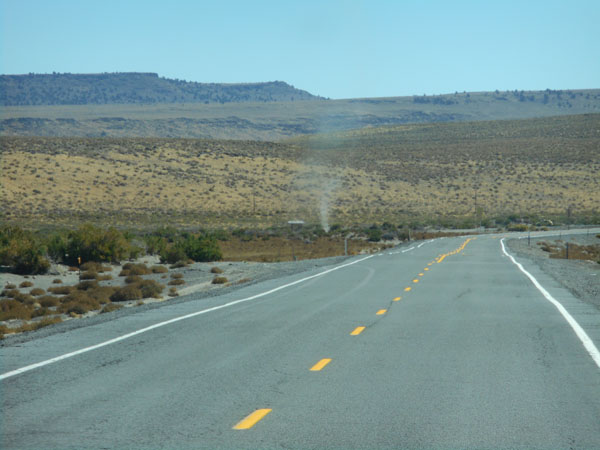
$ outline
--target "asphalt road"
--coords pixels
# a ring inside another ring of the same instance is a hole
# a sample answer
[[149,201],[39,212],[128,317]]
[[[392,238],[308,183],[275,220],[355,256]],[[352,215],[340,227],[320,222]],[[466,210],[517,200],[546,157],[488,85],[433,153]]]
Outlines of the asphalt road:
[[[600,448],[600,368],[562,314],[503,253],[498,236],[480,236],[475,239],[449,238],[403,247],[367,258],[357,257],[320,276],[309,278],[325,269],[249,286],[227,295],[160,308],[0,349],[1,448],[508,448]],[[549,278],[521,261],[536,280],[568,310],[596,347],[600,346],[600,311],[579,301]],[[19,373],[12,371],[128,334],[135,333],[121,340]],[[145,327],[213,307],[217,308],[139,333]],[[265,295],[260,294],[294,283]]]

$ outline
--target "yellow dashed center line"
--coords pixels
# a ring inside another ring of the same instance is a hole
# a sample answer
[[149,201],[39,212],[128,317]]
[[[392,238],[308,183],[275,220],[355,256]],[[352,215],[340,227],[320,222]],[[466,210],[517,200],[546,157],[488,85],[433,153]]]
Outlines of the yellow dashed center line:
[[392,300],[396,302],[397,301],[401,300],[403,298],[401,297],[396,297]]
[[310,371],[318,371],[322,370],[325,366],[331,362],[331,359],[329,358],[326,358],[322,359],[311,368]]
[[361,326],[360,326],[356,328],[350,333],[350,335],[355,336],[360,334],[367,327]]
[[421,276],[424,276],[424,273],[420,273],[417,275]]
[[243,430],[248,429],[252,427],[269,413],[273,410],[271,409],[258,409],[249,415],[244,419],[234,426],[233,429],[238,430]]
[[424,271],[429,271],[429,268],[424,268]]
[[454,255],[463,251],[466,246],[471,240],[476,239],[474,238],[468,238],[460,247],[448,253],[439,256],[436,260],[437,263],[440,263],[448,256]]
[[411,290],[413,288],[409,287],[406,287],[404,290],[407,292]]
[[386,313],[387,311],[387,309],[381,309],[377,311],[376,315],[382,315]]
[[413,283],[417,283],[420,281],[417,279],[413,279]]

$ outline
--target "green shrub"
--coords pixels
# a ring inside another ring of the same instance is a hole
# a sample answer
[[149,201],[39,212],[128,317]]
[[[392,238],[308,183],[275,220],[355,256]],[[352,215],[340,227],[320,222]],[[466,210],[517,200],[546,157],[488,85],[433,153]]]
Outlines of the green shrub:
[[379,242],[382,238],[382,231],[379,229],[369,229],[367,233],[368,241],[373,242]]
[[130,238],[115,228],[103,229],[90,224],[82,225],[78,230],[69,232],[64,241],[64,248],[60,249],[61,255],[56,256],[69,264],[76,264],[79,256],[83,262],[118,262],[123,260],[137,257],[141,253],[141,248],[135,246],[130,242]]
[[199,262],[205,262],[216,261],[222,259],[222,253],[216,239],[212,237],[189,237],[185,242],[184,247],[187,256],[194,261]]
[[48,254],[55,262],[60,263],[64,263],[66,259],[65,255],[68,254],[69,249],[68,246],[69,242],[68,237],[68,232],[56,232],[49,236],[46,241]]
[[97,281],[106,281],[111,280],[113,279],[112,275],[108,274],[104,275],[100,275],[97,277]]
[[109,297],[112,302],[117,302],[133,300],[138,300],[143,298],[142,291],[138,288],[136,284],[131,284],[120,288],[116,291]]
[[25,288],[33,286],[33,283],[29,281],[24,281],[18,286],[21,288]]
[[170,297],[174,297],[179,295],[176,288],[175,287],[171,287],[169,290],[168,294]]
[[169,242],[167,238],[161,236],[151,235],[144,238],[146,246],[146,252],[151,255],[158,255],[162,254],[165,250]]
[[176,238],[170,243],[160,252],[161,262],[173,264],[177,262],[188,258],[197,262],[204,262],[220,260],[223,257],[217,241],[214,237],[205,235],[195,236],[188,235],[188,236],[181,235]]
[[216,277],[212,280],[212,284],[224,284],[228,282],[228,279],[225,277]]
[[210,271],[211,273],[215,274],[219,274],[223,273],[223,270],[218,267],[212,267]]
[[5,285],[5,289],[15,289],[17,286],[15,284],[9,283]]
[[152,266],[151,269],[152,273],[168,273],[168,268],[164,266],[156,265],[154,266]]
[[175,279],[179,279],[184,277],[184,275],[182,273],[178,272],[174,272],[172,273],[171,274],[171,278]]
[[183,279],[179,278],[177,279],[173,279],[168,282],[168,285],[172,286],[181,285],[185,284],[185,281]]
[[30,232],[25,231],[17,227],[4,226],[0,230],[0,265],[10,266],[15,273],[22,274],[43,274],[49,269],[50,265],[49,261],[45,258],[46,248],[42,244],[39,239]]
[[58,279],[55,279],[51,282],[54,284],[61,284],[62,282],[62,280],[57,278]]
[[30,295],[35,296],[40,296],[44,294],[45,294],[45,290],[40,288],[35,288],[30,291]]
[[177,243],[167,246],[160,254],[160,259],[161,263],[178,264],[181,262],[186,260],[188,256],[182,243]]

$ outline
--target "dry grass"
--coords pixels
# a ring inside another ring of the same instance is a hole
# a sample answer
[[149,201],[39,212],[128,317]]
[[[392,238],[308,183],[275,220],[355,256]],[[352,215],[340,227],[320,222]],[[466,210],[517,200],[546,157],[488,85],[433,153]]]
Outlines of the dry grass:
[[152,269],[148,268],[144,263],[137,264],[131,263],[126,263],[119,274],[119,276],[134,276],[145,275],[153,273]]
[[104,306],[101,312],[102,313],[106,313],[118,310],[122,308],[123,306],[118,304],[110,303]]
[[212,284],[224,284],[228,283],[228,279],[226,277],[218,276],[214,278],[213,277]]
[[543,241],[538,243],[542,250],[549,253],[549,258],[564,259],[570,259],[594,261],[600,263],[600,244],[590,245],[581,245],[574,243],[567,243],[561,240],[558,240],[550,242]]
[[[271,262],[287,261],[318,258],[344,255],[344,240],[339,237],[322,237],[312,241],[300,239],[287,239],[279,237],[273,237],[267,240],[258,239],[246,241],[236,237],[219,243],[223,254],[223,259],[227,261],[248,261]],[[357,254],[379,250],[386,244],[380,243],[373,243],[362,240],[348,240],[348,254]]]
[[600,203],[600,161],[597,150],[600,140],[600,114],[514,121],[434,124],[385,127],[295,139],[283,144],[259,142],[156,139],[100,139],[0,138],[3,150],[0,171],[3,194],[0,203],[8,221],[72,224],[74,220],[108,221],[139,227],[168,223],[177,226],[201,223],[212,226],[249,224],[257,227],[280,223],[297,218],[318,223],[322,204],[329,205],[330,223],[368,223],[388,220],[395,223],[413,218],[432,220],[439,217],[486,216],[525,212],[543,215],[564,214],[569,205],[576,215],[595,211]]
[[10,334],[23,332],[36,330],[41,328],[47,326],[62,322],[62,318],[58,317],[49,317],[41,320],[29,323],[26,323],[18,327],[13,328],[9,328],[3,325],[0,325],[0,339],[3,339],[5,335]]

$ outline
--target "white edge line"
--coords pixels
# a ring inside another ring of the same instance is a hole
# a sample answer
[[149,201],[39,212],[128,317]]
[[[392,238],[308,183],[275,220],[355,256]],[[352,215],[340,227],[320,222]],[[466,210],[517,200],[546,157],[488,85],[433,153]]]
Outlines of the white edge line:
[[411,247],[405,250],[402,250],[402,253],[405,253],[414,249],[416,247],[412,246],[414,247]]
[[249,301],[265,296],[303,282],[358,263],[373,257],[373,254],[358,260],[332,268],[316,274],[303,278],[255,295],[192,313],[181,316],[140,329],[106,341],[46,360],[4,373],[0,375],[0,380],[15,376],[68,358],[113,344],[157,328],[161,327],[183,320]]
[[534,285],[542,294],[545,298],[555,306],[572,328],[577,336],[596,364],[600,369],[600,352],[588,335],[578,323],[563,306],[562,304],[552,297],[552,295],[542,287],[535,277],[525,270],[521,264],[516,261],[514,257],[507,252],[504,243],[504,237],[500,241],[503,253],[509,257],[512,261],[530,280]]

